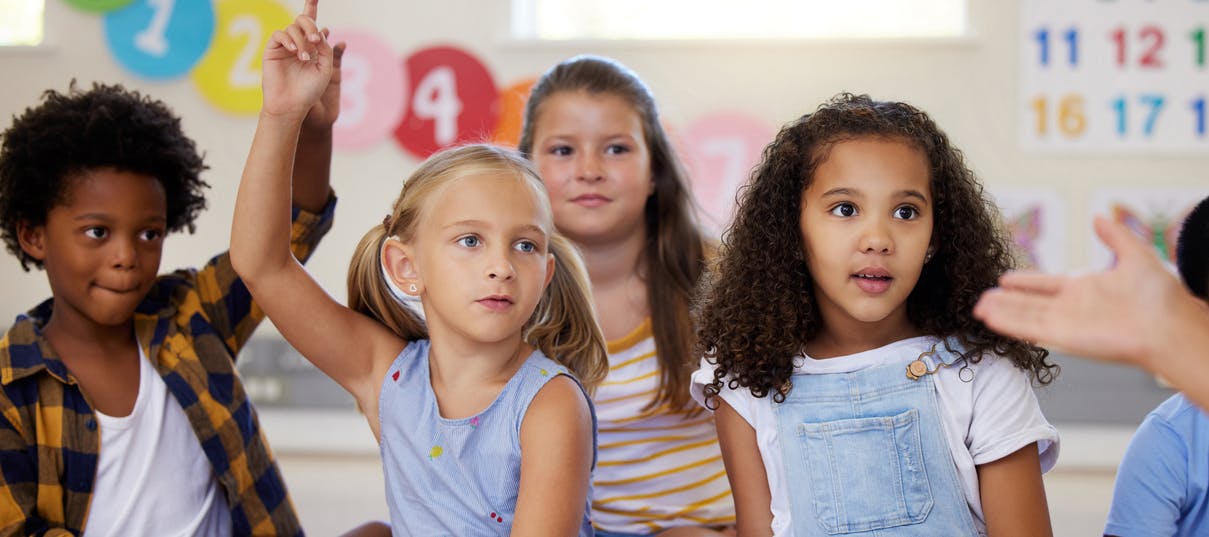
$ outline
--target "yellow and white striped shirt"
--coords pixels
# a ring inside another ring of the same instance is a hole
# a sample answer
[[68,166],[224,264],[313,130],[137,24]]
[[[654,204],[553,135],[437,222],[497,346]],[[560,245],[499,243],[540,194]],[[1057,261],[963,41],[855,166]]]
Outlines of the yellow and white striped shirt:
[[666,528],[687,525],[717,525],[734,523],[734,508],[711,413],[703,412],[690,416],[691,407],[671,411],[666,405],[644,410],[659,392],[660,372],[651,325],[648,318],[628,336],[608,343],[610,371],[596,391],[595,401],[599,430],[599,455],[594,477],[592,520],[597,529],[622,533],[653,533]]

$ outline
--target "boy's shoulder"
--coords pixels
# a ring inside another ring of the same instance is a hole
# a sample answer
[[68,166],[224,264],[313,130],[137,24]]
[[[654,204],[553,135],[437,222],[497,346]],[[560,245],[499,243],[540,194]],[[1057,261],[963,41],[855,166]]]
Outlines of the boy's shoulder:
[[186,267],[163,273],[157,276],[151,288],[141,302],[136,312],[140,314],[149,315],[166,314],[165,309],[174,309],[184,302],[188,300],[188,295],[199,287],[199,269]]
[[50,310],[54,299],[50,298],[18,316],[0,339],[0,385],[7,386],[15,381],[29,376],[44,369],[50,369],[52,373],[65,376],[67,371],[57,359],[48,360],[46,355],[50,348],[41,334],[41,327],[49,317]]

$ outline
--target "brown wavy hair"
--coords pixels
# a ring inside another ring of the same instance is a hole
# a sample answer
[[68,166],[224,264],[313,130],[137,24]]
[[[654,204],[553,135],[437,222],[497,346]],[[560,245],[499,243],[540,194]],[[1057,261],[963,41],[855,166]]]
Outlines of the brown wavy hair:
[[654,193],[647,199],[644,210],[646,241],[640,268],[648,288],[647,299],[661,376],[659,391],[646,409],[665,404],[677,410],[688,405],[690,376],[698,363],[694,348],[695,335],[690,313],[690,301],[706,266],[707,240],[696,223],[686,173],[660,121],[653,93],[632,70],[611,59],[584,55],[568,59],[552,67],[534,84],[525,108],[522,132],[518,149],[532,160],[535,125],[543,103],[552,95],[563,92],[585,92],[592,95],[606,94],[620,97],[630,104],[642,123],[645,143],[649,151]]
[[799,221],[803,194],[816,170],[837,142],[868,137],[905,141],[922,151],[930,166],[930,186],[934,204],[933,255],[907,299],[907,318],[925,334],[957,338],[965,349],[964,358],[976,364],[986,352],[1004,356],[1043,385],[1051,382],[1059,367],[1047,361],[1048,350],[992,332],[972,316],[972,308],[982,292],[995,285],[1000,275],[1015,266],[1011,242],[1000,223],[999,213],[959,151],[925,113],[906,103],[873,101],[869,96],[843,93],[783,128],[763,152],[762,160],[741,192],[736,215],[724,237],[717,269],[703,284],[698,306],[698,351],[718,367],[704,392],[709,403],[724,389],[748,388],[754,396],[783,401],[790,386],[794,358],[824,327],[815,296],[813,279],[805,257]]

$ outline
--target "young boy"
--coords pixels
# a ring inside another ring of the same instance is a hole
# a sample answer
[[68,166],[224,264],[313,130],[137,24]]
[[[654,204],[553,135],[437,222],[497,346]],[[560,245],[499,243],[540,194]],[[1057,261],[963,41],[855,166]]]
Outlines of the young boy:
[[[41,105],[25,111],[4,134],[0,153],[0,237],[26,270],[33,266],[46,271],[53,297],[17,318],[0,345],[0,535],[302,535],[283,481],[234,366],[234,358],[263,317],[223,252],[201,268],[157,276],[166,233],[194,228],[194,218],[205,206],[199,174],[206,169],[193,141],[182,133],[179,120],[164,104],[118,86],[95,85],[87,92],[73,86],[66,95],[48,90]],[[339,83],[335,75],[322,101],[312,109],[301,137],[294,169],[293,253],[304,261],[331,225],[334,200],[328,183],[332,126],[338,114]]]
[[[1118,470],[1105,534],[1124,537],[1143,536],[1195,536],[1209,534],[1209,414],[1191,402],[1182,394],[1175,394],[1148,415],[1133,436]],[[1177,248],[1177,262],[1180,274],[1191,293],[1203,300],[1209,299],[1209,197],[1192,211],[1184,222]]]

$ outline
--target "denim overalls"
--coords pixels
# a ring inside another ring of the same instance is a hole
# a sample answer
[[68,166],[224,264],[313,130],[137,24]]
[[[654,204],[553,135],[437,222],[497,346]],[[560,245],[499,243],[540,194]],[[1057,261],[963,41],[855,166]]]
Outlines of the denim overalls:
[[[851,535],[887,537],[979,536],[960,484],[940,419],[932,371],[960,360],[960,353],[947,351],[943,343],[937,345],[935,354],[921,356],[928,373],[913,380],[906,375],[906,366],[915,356],[887,365],[846,373],[793,375],[792,388],[782,404],[774,404],[787,481],[791,488],[792,534],[796,537]],[[949,340],[949,347],[958,349],[956,342]]]

